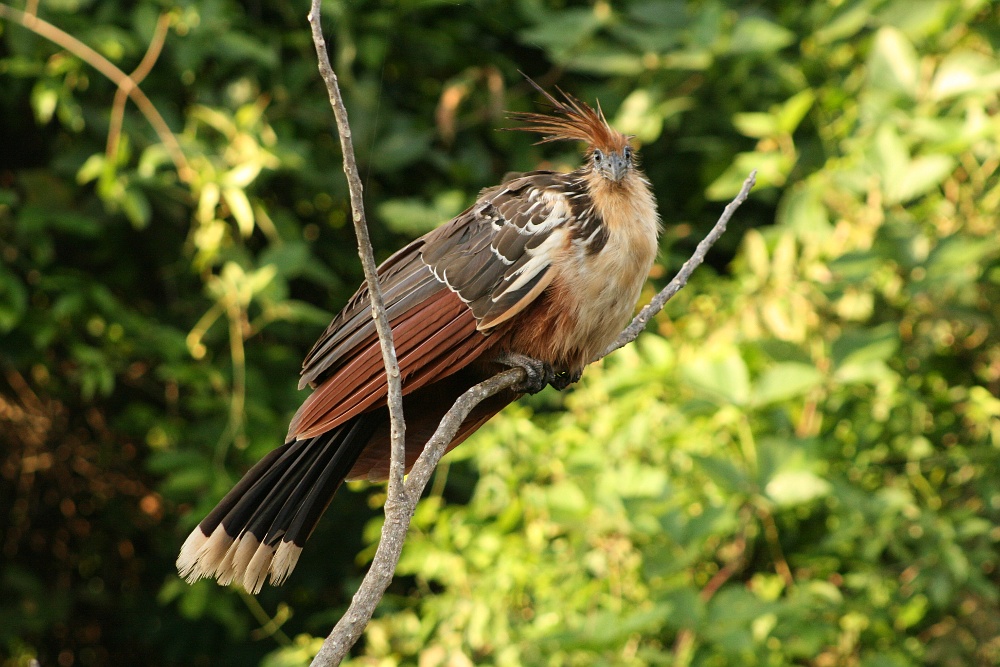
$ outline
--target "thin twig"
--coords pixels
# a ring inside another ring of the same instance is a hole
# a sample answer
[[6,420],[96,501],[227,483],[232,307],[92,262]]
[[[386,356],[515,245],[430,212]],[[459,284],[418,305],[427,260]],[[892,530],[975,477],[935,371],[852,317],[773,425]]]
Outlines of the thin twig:
[[[745,562],[750,518],[750,511],[748,507],[744,507],[740,513],[742,528],[732,543],[733,552],[724,564],[701,590],[699,596],[704,603],[708,603],[725,583],[742,568]],[[678,632],[672,649],[673,661],[673,667],[685,667],[690,664],[693,653],[695,634],[691,628],[685,627]]]
[[0,3],[0,17],[10,20],[62,47],[93,67],[110,80],[128,95],[147,119],[165,147],[175,166],[179,178],[187,184],[192,180],[194,172],[190,167],[176,137],[156,108],[132,78],[96,51],[71,35],[42,19]]
[[[136,85],[140,84],[152,69],[162,50],[170,26],[170,15],[165,13],[159,16],[147,51],[139,65],[129,76]],[[108,161],[113,163],[116,157],[124,118],[125,106],[128,96],[127,91],[120,86],[116,91],[111,110],[106,148],[106,157]]]
[[389,321],[386,313],[364,211],[363,188],[356,162],[346,108],[341,95],[336,74],[331,65],[321,25],[321,0],[312,0],[309,21],[321,76],[325,82],[340,137],[345,174],[347,179],[358,246],[387,377],[391,443],[388,494],[384,509],[386,517],[377,551],[371,567],[349,608],[324,642],[322,649],[313,661],[313,665],[338,665],[363,632],[394,573],[418,495],[410,502],[404,481],[405,463],[405,425],[402,402],[401,378]]
[[756,181],[757,170],[752,170],[744,182],[738,194],[726,207],[711,231],[697,246],[694,253],[682,266],[673,280],[646,305],[612,344],[607,347],[600,355],[591,361],[597,361],[614,351],[635,340],[648,323],[680,289],[686,285],[693,272],[704,260],[710,248],[715,244],[725,231],[728,223],[734,213],[746,200]]
[[356,162],[347,112],[339,88],[337,77],[331,65],[321,27],[321,0],[313,0],[308,18],[319,63],[319,71],[326,85],[340,136],[345,173],[348,183],[353,218],[361,260],[388,379],[388,398],[391,426],[391,458],[389,480],[389,499],[393,500],[394,490],[402,493],[405,461],[405,424],[403,420],[401,378],[390,326],[386,313],[371,242],[364,211],[363,187]]
[[765,538],[772,556],[776,572],[781,576],[786,587],[790,589],[795,586],[795,580],[780,543],[780,538],[777,526],[772,513],[764,507],[757,507],[757,513],[763,525]]

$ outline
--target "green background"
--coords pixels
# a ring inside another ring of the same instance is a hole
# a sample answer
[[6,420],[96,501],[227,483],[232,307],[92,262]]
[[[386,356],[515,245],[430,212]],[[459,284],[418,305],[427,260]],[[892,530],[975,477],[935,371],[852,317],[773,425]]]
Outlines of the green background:
[[[502,110],[536,110],[538,99],[516,70],[602,106],[617,128],[635,136],[666,227],[646,298],[669,279],[753,168],[760,183],[704,266],[635,344],[587,371],[581,384],[562,394],[549,390],[511,407],[446,459],[419,507],[395,582],[354,655],[351,665],[792,665],[881,667],[1000,665],[1000,329],[1000,114],[1000,9],[986,0],[635,1],[621,2],[325,2],[325,30],[352,122],[378,258],[459,212],[507,171],[578,166],[575,145],[534,146],[532,137],[506,131]],[[254,597],[204,581],[191,587],[177,579],[172,562],[187,532],[255,460],[279,443],[302,394],[295,390],[300,358],[360,281],[336,136],[305,19],[308,7],[294,2],[53,0],[41,3],[38,15],[128,73],[138,68],[149,43],[166,39],[141,85],[180,145],[189,170],[179,170],[149,121],[93,66],[0,12],[0,355],[0,665],[82,665],[304,665],[349,600],[375,547],[383,486],[352,485],[340,492],[287,584]]]

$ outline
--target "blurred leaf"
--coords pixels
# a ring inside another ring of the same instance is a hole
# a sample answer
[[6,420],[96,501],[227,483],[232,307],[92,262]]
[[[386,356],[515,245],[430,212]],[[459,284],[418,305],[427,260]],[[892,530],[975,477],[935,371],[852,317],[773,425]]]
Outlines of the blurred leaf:
[[964,50],[950,53],[942,61],[935,72],[930,91],[931,97],[936,100],[943,100],[972,92],[984,93],[1000,89],[1000,69],[995,60],[978,53]]
[[793,362],[784,362],[770,367],[754,384],[751,394],[751,402],[756,405],[765,405],[769,403],[791,399],[805,394],[822,383],[824,378],[821,372],[811,365]]
[[823,25],[814,33],[814,39],[821,44],[825,44],[851,37],[857,34],[871,18],[871,9],[875,3],[871,0],[851,0],[837,6],[832,17],[824,21]]
[[702,457],[694,457],[699,466],[720,489],[729,494],[735,494],[748,493],[751,488],[749,479],[745,472],[728,461],[716,458]]
[[738,405],[744,404],[750,396],[750,381],[748,368],[736,350],[728,350],[719,355],[707,356],[700,356],[682,365],[682,375],[689,384],[718,401]]
[[244,191],[237,188],[230,187],[222,189],[222,194],[239,228],[241,235],[248,238],[253,232],[255,224],[253,209]]
[[778,224],[801,233],[826,235],[832,231],[828,211],[822,200],[822,193],[818,187],[814,187],[808,183],[801,183],[794,187],[787,189],[779,205],[776,220]]
[[381,204],[378,210],[379,215],[392,230],[412,236],[418,236],[431,230],[460,213],[466,204],[464,193],[454,190],[440,193],[435,198],[433,204],[428,205],[418,199],[398,199],[388,200]]
[[779,186],[784,184],[788,174],[794,165],[794,160],[780,151],[741,153],[735,157],[734,162],[714,181],[706,188],[705,197],[711,200],[721,200],[730,199],[738,193],[744,181],[752,170],[757,169],[757,188]]
[[778,119],[770,113],[753,112],[737,114],[733,117],[733,124],[743,134],[750,137],[761,138],[777,134],[779,123]]
[[51,121],[55,113],[59,99],[59,93],[50,82],[40,81],[35,87],[32,93],[32,104],[36,118],[39,123],[44,125]]
[[897,185],[908,170],[910,165],[910,157],[908,149],[895,128],[888,124],[883,124],[879,128],[874,141],[874,164],[881,178],[883,190],[888,193],[891,189],[895,188],[902,191]]
[[792,507],[808,503],[828,495],[833,487],[825,480],[813,473],[805,470],[788,470],[776,473],[768,483],[765,490],[768,497],[779,507]]
[[956,164],[954,157],[943,155],[919,156],[908,163],[900,173],[894,174],[885,186],[886,203],[891,204],[906,202],[924,194],[933,189],[941,186],[944,179],[954,171]]
[[876,34],[872,52],[868,62],[870,81],[874,88],[902,93],[912,97],[916,96],[918,80],[918,59],[914,47],[903,33],[891,27],[882,27]]
[[28,301],[28,293],[22,282],[14,275],[0,265],[0,331],[6,333],[11,331],[19,324],[27,309]]
[[615,127],[628,134],[633,135],[641,142],[648,142],[653,141],[659,137],[662,131],[664,117],[662,105],[657,105],[648,89],[638,88],[628,95],[622,103],[614,122]]
[[372,150],[370,159],[374,168],[383,171],[392,171],[400,169],[419,159],[425,154],[434,135],[429,131],[420,131],[413,128],[401,128],[381,138],[376,146]]
[[732,32],[730,50],[733,54],[752,53],[767,53],[779,50],[795,42],[795,35],[791,31],[763,18],[756,16],[750,16],[739,20]]
[[301,667],[310,663],[323,645],[324,637],[316,637],[303,634],[296,636],[293,643],[276,650],[266,656],[259,667]]
[[554,640],[564,645],[592,649],[609,648],[613,649],[619,646],[631,635],[638,632],[648,631],[660,626],[673,610],[670,604],[659,604],[651,609],[634,611],[624,616],[610,612],[599,612],[591,614],[579,631],[553,636]]
[[134,227],[141,229],[147,226],[153,213],[149,202],[147,198],[142,192],[135,188],[127,188],[121,202],[122,209]]
[[893,323],[887,323],[873,328],[844,331],[838,339],[833,342],[831,349],[831,354],[835,366],[861,365],[873,362],[887,360],[899,348],[899,335]]
[[616,47],[594,46],[589,48],[585,52],[567,57],[565,64],[567,68],[576,71],[586,72],[603,75],[634,76],[642,72],[646,68],[640,56],[624,53]]
[[815,101],[815,93],[810,89],[806,89],[789,98],[779,109],[777,117],[777,124],[780,131],[790,134],[794,132],[798,127],[807,113],[812,107]]
[[529,29],[521,32],[521,39],[526,43],[532,45],[546,47],[559,53],[563,53],[591,35],[600,27],[601,22],[595,10],[588,8],[572,8],[559,12],[546,15],[536,25]]
[[931,251],[926,261],[928,275],[932,277],[959,277],[963,271],[982,262],[987,255],[997,252],[999,244],[995,241],[990,239],[973,239],[957,234],[942,239]]

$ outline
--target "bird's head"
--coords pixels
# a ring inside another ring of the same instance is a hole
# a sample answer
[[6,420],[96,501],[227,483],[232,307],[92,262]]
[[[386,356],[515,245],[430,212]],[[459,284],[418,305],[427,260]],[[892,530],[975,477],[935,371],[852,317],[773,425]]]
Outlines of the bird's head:
[[590,169],[613,182],[619,182],[628,175],[634,166],[634,151],[627,142],[620,146],[612,146],[603,148],[593,147],[588,151],[588,158],[590,162]]
[[527,81],[545,97],[552,110],[550,114],[534,113],[510,113],[510,117],[525,124],[511,129],[539,133],[545,135],[538,143],[568,140],[587,142],[588,146],[586,154],[589,168],[594,172],[614,183],[620,182],[630,174],[635,166],[635,152],[629,142],[630,138],[611,127],[598,104],[596,110],[560,89],[556,89],[563,99],[559,100],[547,92],[526,76]]

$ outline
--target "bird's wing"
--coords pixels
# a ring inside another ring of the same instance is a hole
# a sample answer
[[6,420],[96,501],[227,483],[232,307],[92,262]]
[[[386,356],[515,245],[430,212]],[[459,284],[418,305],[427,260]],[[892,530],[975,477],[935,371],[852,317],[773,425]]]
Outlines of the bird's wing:
[[[405,395],[464,368],[497,342],[496,328],[524,310],[552,281],[551,261],[567,243],[566,223],[578,206],[566,184],[569,176],[538,171],[483,192],[476,204],[448,223],[417,240],[387,259],[379,269],[386,309],[392,327]],[[312,438],[385,401],[387,382],[367,289],[362,288],[336,317],[305,359],[301,383],[316,387],[292,420],[288,438]]]
[[571,175],[539,171],[508,178],[503,184],[484,191],[477,203],[464,214],[430,235],[421,255],[437,277],[469,305],[480,331],[489,331],[523,311],[552,281],[554,273],[550,269],[554,260],[568,244],[570,229],[581,208],[587,205],[585,188]]

